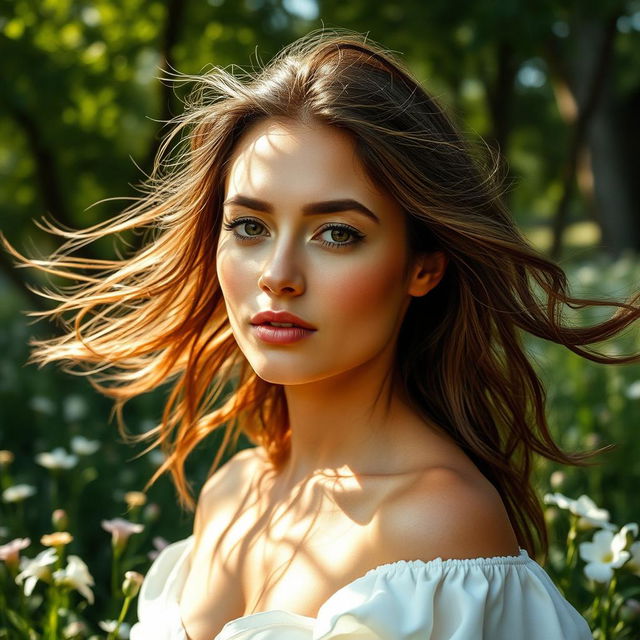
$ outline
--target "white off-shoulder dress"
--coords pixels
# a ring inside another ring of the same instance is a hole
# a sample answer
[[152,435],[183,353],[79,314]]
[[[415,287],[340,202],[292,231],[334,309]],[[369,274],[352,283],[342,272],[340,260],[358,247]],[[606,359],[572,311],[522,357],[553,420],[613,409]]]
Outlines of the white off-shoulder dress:
[[[213,640],[593,640],[587,622],[562,595],[542,567],[521,548],[518,556],[508,556],[466,559],[402,560],[381,565],[339,589],[324,602],[315,618],[280,610],[261,612],[230,620]],[[186,640],[187,636],[181,621],[179,610],[180,595],[189,571],[191,551],[194,539],[192,535],[164,548],[153,563],[144,580],[138,598],[138,621],[131,629],[130,640]]]

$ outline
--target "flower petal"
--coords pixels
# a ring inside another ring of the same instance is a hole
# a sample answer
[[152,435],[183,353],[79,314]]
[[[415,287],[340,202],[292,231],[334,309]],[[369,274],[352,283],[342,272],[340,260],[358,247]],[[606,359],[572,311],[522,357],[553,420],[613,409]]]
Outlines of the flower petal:
[[619,552],[619,553],[610,564],[613,568],[619,568],[627,562],[630,557],[630,552],[624,550]]
[[600,558],[600,554],[597,550],[597,546],[592,542],[584,542],[579,544],[579,555],[583,561],[588,562],[596,561]]
[[584,572],[587,577],[597,582],[604,583],[609,582],[613,575],[613,571],[608,564],[597,562],[593,562],[585,565]]
[[627,547],[629,534],[633,537],[637,536],[638,532],[638,524],[634,522],[626,524],[617,532],[612,541],[611,548],[614,553],[618,553]]

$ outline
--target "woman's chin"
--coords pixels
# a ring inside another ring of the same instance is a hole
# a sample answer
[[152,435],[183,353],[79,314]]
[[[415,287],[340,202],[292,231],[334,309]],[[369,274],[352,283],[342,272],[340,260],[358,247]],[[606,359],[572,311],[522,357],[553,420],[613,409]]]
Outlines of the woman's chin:
[[249,363],[257,376],[266,382],[273,384],[286,385],[298,385],[311,383],[319,380],[325,377],[308,371],[304,371],[300,365],[295,365],[291,362],[287,363],[268,363],[263,360],[256,362],[249,359]]
[[312,380],[306,379],[299,375],[291,372],[274,371],[273,369],[267,368],[263,370],[258,370],[254,369],[257,376],[266,382],[273,384],[286,385],[297,385],[312,382]]

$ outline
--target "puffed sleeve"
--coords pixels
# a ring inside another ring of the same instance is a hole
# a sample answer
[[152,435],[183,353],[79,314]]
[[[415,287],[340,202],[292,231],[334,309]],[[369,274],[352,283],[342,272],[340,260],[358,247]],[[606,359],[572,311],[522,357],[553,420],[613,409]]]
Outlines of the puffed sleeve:
[[593,640],[586,621],[561,594],[547,573],[521,548],[519,556],[421,561],[399,561],[378,567],[336,592],[320,608],[313,631],[312,640],[577,640]]
[[186,634],[182,626],[179,611],[179,598],[190,568],[190,555],[193,544],[193,535],[166,546],[155,559],[145,577],[138,595],[137,607],[138,621],[131,627],[130,640],[186,640]]

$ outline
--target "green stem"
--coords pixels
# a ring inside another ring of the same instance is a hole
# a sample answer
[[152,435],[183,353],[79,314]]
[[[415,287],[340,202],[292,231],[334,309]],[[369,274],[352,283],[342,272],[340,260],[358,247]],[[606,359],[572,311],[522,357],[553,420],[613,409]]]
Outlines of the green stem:
[[567,561],[560,583],[565,594],[569,592],[572,581],[572,575],[577,559],[577,544],[576,546],[578,515],[571,514],[570,527],[567,537]]
[[[27,598],[22,587],[18,588],[19,608],[19,612],[22,617],[26,617]],[[13,576],[13,580],[15,581],[15,576]]]
[[567,567],[570,574],[575,566],[577,547],[576,543],[578,516],[572,515],[571,522],[571,526],[567,537],[568,549],[568,554]]
[[63,568],[64,560],[64,545],[55,545],[56,553],[56,570],[60,570]]
[[107,640],[116,640],[121,625],[127,613],[132,597],[126,596],[120,614],[117,621],[115,629],[109,634]]
[[113,549],[113,554],[111,578],[111,583],[112,595],[115,600],[120,599],[121,592],[119,582],[120,564],[120,560],[122,553],[122,548],[114,546]]
[[597,621],[598,619],[601,601],[601,595],[599,592],[595,597],[591,609],[591,617],[594,622],[597,626]]
[[15,527],[17,536],[22,536],[26,532],[26,528],[24,514],[24,500],[19,500],[16,505],[16,523]]
[[0,489],[5,490],[12,485],[12,479],[10,473],[5,465],[0,465]]
[[609,638],[609,627],[612,602],[617,580],[617,576],[614,574],[610,582],[607,590],[605,603],[603,608],[602,623],[601,629],[603,638]]
[[0,591],[0,614],[2,622],[4,628],[9,629],[8,617],[6,613],[8,609],[7,599],[4,595],[4,585],[2,585],[2,589]]
[[58,640],[58,603],[57,590],[56,586],[52,583],[49,590],[50,596],[50,603],[48,621],[48,636],[49,640]]
[[131,507],[127,514],[127,519],[135,523],[139,523],[140,519],[140,507],[136,506],[135,507]]
[[51,507],[52,511],[59,508],[59,482],[58,484],[59,473],[57,469],[53,469],[52,472],[51,499],[52,503]]

